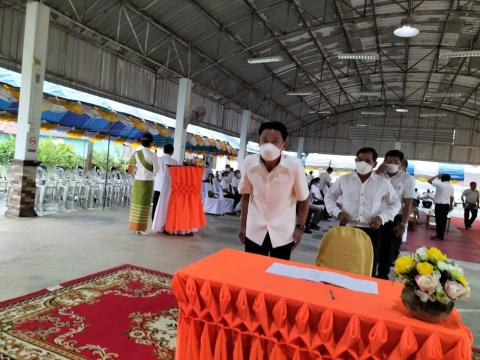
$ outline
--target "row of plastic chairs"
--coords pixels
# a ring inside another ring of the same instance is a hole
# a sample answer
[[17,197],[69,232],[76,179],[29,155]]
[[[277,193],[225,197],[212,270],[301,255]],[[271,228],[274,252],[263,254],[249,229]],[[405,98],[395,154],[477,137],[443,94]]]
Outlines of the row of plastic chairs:
[[[36,186],[35,208],[37,212],[42,213],[59,212],[104,207],[121,207],[130,205],[132,184],[133,179],[131,175],[115,170],[107,173],[104,171],[97,169],[86,172],[81,168],[69,171],[67,171],[60,167],[53,169],[48,169],[42,166],[37,167]],[[9,174],[9,168],[5,166],[0,166],[0,202],[4,204],[7,200],[10,189]]]
[[107,174],[103,171],[99,170],[93,170],[85,174],[83,169],[77,169],[73,171],[66,171],[62,168],[58,168],[53,171],[49,171],[42,167],[38,167],[37,172],[37,192],[35,204],[38,211],[43,212],[75,210],[103,207],[114,207],[129,206],[131,197],[132,180],[131,176],[115,170]]

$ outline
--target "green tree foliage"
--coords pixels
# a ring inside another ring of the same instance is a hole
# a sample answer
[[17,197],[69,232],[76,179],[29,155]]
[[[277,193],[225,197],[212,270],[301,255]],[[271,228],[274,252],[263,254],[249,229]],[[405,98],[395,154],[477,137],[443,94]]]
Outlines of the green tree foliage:
[[15,140],[14,136],[10,136],[7,138],[1,138],[0,141],[0,165],[5,165],[9,164],[14,157],[15,151]]
[[[123,160],[118,148],[111,148],[109,157],[108,166],[110,168],[114,167],[120,170],[125,170],[126,166],[126,161]],[[93,155],[92,163],[97,166],[102,170],[106,170],[107,166],[107,156],[108,152],[104,149],[100,150],[94,150]]]
[[66,169],[73,169],[79,165],[83,165],[83,161],[82,157],[77,154],[74,149],[73,145],[63,142],[55,143],[53,138],[47,138],[49,139],[40,141],[39,152],[39,159],[42,163],[48,167],[62,166]]

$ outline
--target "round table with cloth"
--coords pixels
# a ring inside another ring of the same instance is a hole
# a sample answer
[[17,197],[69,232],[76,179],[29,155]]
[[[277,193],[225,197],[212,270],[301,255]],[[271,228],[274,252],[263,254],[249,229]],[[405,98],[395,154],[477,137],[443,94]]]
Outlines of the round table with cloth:
[[197,231],[206,225],[206,221],[201,198],[201,187],[204,168],[189,166],[169,166],[166,172],[164,180],[151,229],[155,232],[166,232],[170,234],[186,234]]
[[346,359],[372,359],[471,360],[472,333],[463,323],[458,312],[454,309],[450,315],[439,323],[429,323],[415,319],[410,315],[401,301],[400,296],[403,285],[389,281],[344,273],[355,278],[378,282],[378,295],[357,292],[325,283],[317,283],[273,274],[265,272],[274,262],[298,266],[309,269],[324,270],[328,269],[251,254],[229,249],[225,249],[179,270],[172,281],[172,289],[179,303],[180,315],[177,333],[176,359],[273,359],[277,360]]

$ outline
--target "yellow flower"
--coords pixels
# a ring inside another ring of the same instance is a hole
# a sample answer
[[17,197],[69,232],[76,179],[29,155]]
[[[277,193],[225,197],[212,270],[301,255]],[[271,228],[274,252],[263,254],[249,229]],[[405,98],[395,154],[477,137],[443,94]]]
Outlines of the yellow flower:
[[463,275],[461,275],[461,276],[457,278],[457,281],[463,285],[465,287],[467,286],[468,282],[465,276]]
[[439,261],[443,261],[447,260],[447,258],[439,249],[435,247],[432,247],[427,249],[427,256],[429,261],[435,263],[436,263]]
[[425,262],[421,262],[416,265],[416,268],[420,275],[431,275],[433,272],[433,266],[429,263]]
[[402,256],[395,261],[395,271],[399,274],[403,274],[408,272],[413,268],[414,264],[414,259],[410,256]]

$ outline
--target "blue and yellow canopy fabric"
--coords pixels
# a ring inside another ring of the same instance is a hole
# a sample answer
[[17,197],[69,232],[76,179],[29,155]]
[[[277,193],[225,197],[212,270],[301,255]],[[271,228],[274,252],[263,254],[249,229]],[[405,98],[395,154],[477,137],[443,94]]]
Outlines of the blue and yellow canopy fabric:
[[[53,94],[44,94],[44,99],[42,103],[41,130],[46,131],[53,130],[60,131],[73,138],[85,138],[92,142],[106,140],[110,136],[115,143],[120,144],[128,143],[133,147],[140,145],[139,141],[146,132],[154,134],[154,145],[161,146],[173,142],[174,132],[173,128],[166,127],[152,121],[145,120],[139,117],[140,111],[135,115],[122,113],[95,105],[82,102],[76,99],[69,99],[59,96],[60,92]],[[232,156],[236,155],[236,150],[229,144],[223,141],[190,134],[186,145],[188,150],[197,152],[213,154],[220,154]],[[5,83],[0,83],[0,121],[16,121],[18,110],[20,93],[18,88]]]

